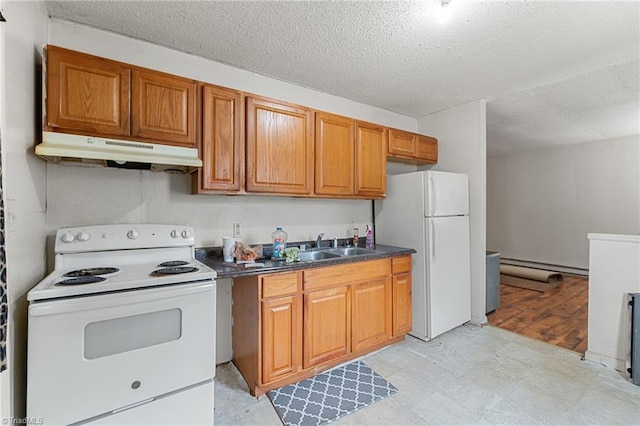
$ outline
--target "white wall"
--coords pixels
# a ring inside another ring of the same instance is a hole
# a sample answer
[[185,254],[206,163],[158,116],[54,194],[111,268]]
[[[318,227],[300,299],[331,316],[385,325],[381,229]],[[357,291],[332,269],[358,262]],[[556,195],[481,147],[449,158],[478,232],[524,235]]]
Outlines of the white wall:
[[640,234],[640,136],[631,137],[534,150],[489,158],[487,163],[487,249],[501,252],[502,257],[583,269],[587,269],[589,260],[587,233],[630,234]]
[[602,363],[626,374],[631,347],[630,342],[631,331],[630,310],[628,300],[628,293],[640,293],[640,235],[618,235],[589,233],[589,277],[588,345],[585,357],[590,360]]
[[486,101],[475,101],[418,119],[417,124],[417,131],[438,138],[439,163],[429,169],[465,173],[469,176],[470,203],[471,287],[471,318],[473,323],[482,324],[487,322],[485,310],[486,250]]
[[33,147],[40,131],[36,127],[42,104],[39,89],[41,82],[41,48],[47,41],[48,18],[42,2],[23,2],[7,1],[4,8],[5,23],[1,24],[5,29],[4,46],[4,98],[0,99],[4,115],[2,145],[3,171],[6,209],[6,244],[9,315],[9,371],[2,374],[2,411],[3,417],[24,415],[26,366],[26,292],[43,277],[45,270],[45,169],[44,163],[33,155]]
[[[159,173],[49,165],[48,170],[48,207],[47,222],[50,233],[61,226],[121,222],[142,222],[183,223],[196,226],[197,246],[222,245],[221,238],[230,234],[234,222],[242,222],[243,240],[248,243],[269,242],[271,232],[278,226],[282,226],[289,234],[290,241],[314,239],[318,233],[325,232],[325,238],[346,237],[352,221],[362,229],[372,220],[371,202],[367,200],[337,200],[260,196],[215,196],[190,194],[190,177]],[[414,131],[416,123],[414,119],[221,64],[148,43],[64,21],[50,20],[49,43],[64,47],[248,92],[270,97],[385,125]]]

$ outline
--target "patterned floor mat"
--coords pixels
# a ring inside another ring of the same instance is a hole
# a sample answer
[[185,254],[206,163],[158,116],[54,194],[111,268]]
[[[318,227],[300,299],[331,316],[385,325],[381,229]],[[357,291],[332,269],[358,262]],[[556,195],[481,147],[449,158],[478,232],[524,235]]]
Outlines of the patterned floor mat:
[[361,361],[353,363],[328,371],[309,379],[268,392],[268,396],[279,415],[284,425],[323,425],[335,420],[382,399],[397,392],[397,388],[376,373]]

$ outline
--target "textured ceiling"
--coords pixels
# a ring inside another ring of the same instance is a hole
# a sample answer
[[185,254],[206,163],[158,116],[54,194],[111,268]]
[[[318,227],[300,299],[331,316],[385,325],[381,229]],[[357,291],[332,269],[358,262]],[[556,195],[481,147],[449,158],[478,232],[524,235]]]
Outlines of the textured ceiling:
[[537,147],[605,139],[640,134],[639,102],[640,2],[586,1],[451,1],[451,20],[444,25],[437,20],[439,4],[436,0],[402,1],[54,1],[46,0],[50,17],[77,22],[166,46],[251,71],[416,118],[477,99],[486,99],[489,155]]

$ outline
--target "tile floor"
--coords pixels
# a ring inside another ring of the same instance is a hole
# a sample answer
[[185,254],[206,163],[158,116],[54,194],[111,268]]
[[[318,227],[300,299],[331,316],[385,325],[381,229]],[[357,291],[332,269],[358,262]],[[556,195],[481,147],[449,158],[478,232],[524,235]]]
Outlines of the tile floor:
[[[339,425],[417,425],[516,424],[521,425],[544,424],[567,425],[640,425],[640,386],[633,385],[626,375],[592,361],[582,361],[577,353],[491,326],[463,325],[427,343],[409,336],[402,342],[362,358],[365,363],[399,389],[398,393],[333,422]],[[215,395],[215,425],[281,425],[280,420],[267,397],[251,398],[242,377],[230,362],[217,367]]]

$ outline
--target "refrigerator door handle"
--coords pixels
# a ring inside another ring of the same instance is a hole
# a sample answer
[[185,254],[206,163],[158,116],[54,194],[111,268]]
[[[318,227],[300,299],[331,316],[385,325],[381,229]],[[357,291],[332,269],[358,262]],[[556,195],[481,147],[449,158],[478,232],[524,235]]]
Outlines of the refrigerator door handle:
[[430,185],[431,187],[429,191],[430,205],[430,216],[434,216],[436,209],[436,203],[437,199],[436,188],[434,180],[432,175],[429,176]]
[[431,249],[431,258],[435,260],[436,254],[436,242],[435,225],[433,220],[429,220],[430,226],[430,233],[429,238]]

